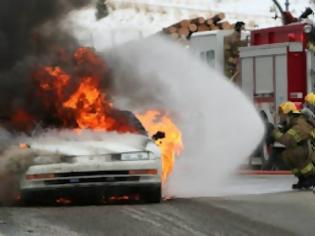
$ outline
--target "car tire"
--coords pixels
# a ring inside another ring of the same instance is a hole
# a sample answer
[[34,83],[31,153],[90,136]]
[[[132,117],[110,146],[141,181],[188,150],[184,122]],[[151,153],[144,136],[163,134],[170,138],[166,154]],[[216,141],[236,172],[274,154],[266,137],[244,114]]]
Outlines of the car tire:
[[146,192],[145,194],[145,198],[146,202],[151,203],[160,203],[162,198],[161,189],[161,187],[157,187],[159,188],[150,189],[152,190]]
[[34,196],[31,194],[30,193],[26,193],[22,192],[21,195],[21,202],[23,206],[31,206],[36,204],[37,202],[35,200]]
[[27,206],[37,206],[52,204],[52,203],[49,197],[43,195],[30,192],[23,192],[22,190],[21,195],[21,199],[20,201],[22,205]]

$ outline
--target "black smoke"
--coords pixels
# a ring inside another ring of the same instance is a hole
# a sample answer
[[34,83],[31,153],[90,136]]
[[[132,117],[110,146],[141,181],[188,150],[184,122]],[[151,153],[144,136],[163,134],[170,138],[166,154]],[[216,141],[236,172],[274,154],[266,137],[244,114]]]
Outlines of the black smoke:
[[[36,47],[41,46],[35,44],[40,42],[39,36],[40,32],[38,28],[47,22],[57,22],[64,15],[73,9],[82,7],[90,1],[82,0],[26,0],[0,0],[0,54],[1,62],[0,66],[1,70],[6,70],[11,68],[18,62],[30,54],[36,53]],[[56,32],[56,38],[60,32],[60,29],[53,28],[50,32]],[[56,24],[50,24],[56,27]]]
[[[90,0],[1,0],[0,3],[0,118],[5,119],[17,109],[21,106],[25,106],[26,101],[32,88],[29,78],[32,70],[43,63],[54,64],[57,57],[60,52],[59,47],[65,50],[70,50],[78,46],[74,38],[68,33],[59,28],[60,22],[70,11],[82,8],[91,2]],[[32,104],[27,104],[27,106],[32,106]]]

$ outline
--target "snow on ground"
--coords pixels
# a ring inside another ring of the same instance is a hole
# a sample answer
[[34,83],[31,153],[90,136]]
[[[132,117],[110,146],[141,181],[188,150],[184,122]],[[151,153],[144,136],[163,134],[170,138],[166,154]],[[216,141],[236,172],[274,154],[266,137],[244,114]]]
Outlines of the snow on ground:
[[[192,18],[198,16],[209,17],[219,12],[226,12],[226,19],[233,23],[238,20],[243,20],[251,27],[256,26],[263,27],[280,24],[279,20],[274,20],[275,13],[271,11],[273,5],[272,1],[250,0],[107,0],[110,10],[110,15],[99,21],[95,21],[95,10],[94,6],[71,14],[65,27],[70,28],[83,44],[96,47],[101,50],[130,40],[148,36],[159,31],[163,28],[186,18]],[[291,0],[291,9],[295,15],[299,15],[309,4],[310,0]],[[284,0],[279,1],[284,5]]]

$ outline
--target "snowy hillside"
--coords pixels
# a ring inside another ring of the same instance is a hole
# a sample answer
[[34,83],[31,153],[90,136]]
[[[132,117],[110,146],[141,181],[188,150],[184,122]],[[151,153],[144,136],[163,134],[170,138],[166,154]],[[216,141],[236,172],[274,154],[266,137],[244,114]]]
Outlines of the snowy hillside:
[[[245,21],[249,27],[263,27],[280,24],[279,20],[274,20],[275,12],[271,10],[274,8],[271,0],[197,0],[107,0],[110,11],[109,16],[98,21],[95,20],[95,8],[93,7],[73,13],[68,20],[75,30],[75,33],[82,43],[93,46],[99,49],[103,49],[134,39],[147,36],[159,31],[163,28],[185,18],[192,18],[198,16],[210,17],[216,13],[221,12],[226,13],[226,19],[233,23],[238,20]],[[291,0],[290,8],[294,14],[298,16],[309,4],[310,0]],[[279,1],[284,5],[284,0]]]

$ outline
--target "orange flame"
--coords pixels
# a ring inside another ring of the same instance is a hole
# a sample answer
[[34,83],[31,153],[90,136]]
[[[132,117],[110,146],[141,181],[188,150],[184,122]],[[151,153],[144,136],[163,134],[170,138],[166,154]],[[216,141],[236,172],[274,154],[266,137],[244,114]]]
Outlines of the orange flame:
[[56,199],[55,198],[55,202],[58,204],[63,205],[68,205],[72,204],[72,200],[70,198],[64,197],[60,197]]
[[26,112],[22,109],[19,109],[12,115],[11,120],[14,125],[14,128],[18,130],[28,130],[32,127],[33,123],[33,117]]
[[45,72],[53,78],[55,79],[53,80],[52,80],[49,78],[44,78],[46,79],[40,78],[42,79],[40,82],[40,87],[45,91],[47,91],[52,90],[56,92],[58,97],[62,97],[63,95],[63,90],[64,88],[68,83],[70,79],[70,76],[63,71],[60,67],[44,67],[44,72]]
[[88,129],[123,132],[136,132],[136,128],[132,125],[128,123],[128,114],[113,108],[111,101],[103,92],[101,82],[109,76],[106,64],[101,58],[96,55],[92,49],[88,48],[79,48],[74,52],[73,59],[72,68],[67,72],[59,66],[51,67],[47,66],[40,69],[34,73],[33,78],[38,85],[39,89],[38,94],[45,107],[47,112],[64,127],[82,129]]
[[165,182],[172,171],[174,166],[175,159],[181,152],[183,148],[182,137],[181,131],[178,128],[173,122],[169,116],[158,111],[154,110],[150,110],[143,114],[137,114],[137,117],[141,122],[151,137],[159,131],[165,133],[165,137],[161,139],[156,140],[156,143],[160,148],[162,155],[162,165],[163,169],[162,176],[162,181]]
[[130,196],[126,195],[122,195],[124,196],[111,196],[109,199],[109,200],[114,201],[125,201],[130,200]]
[[106,130],[110,130],[115,125],[115,121],[112,117],[108,116],[106,111],[112,108],[112,106],[110,102],[106,100],[105,95],[101,93],[97,85],[95,80],[91,77],[87,77],[82,80],[79,87],[75,93],[71,95],[69,99],[62,104],[66,108],[72,109],[76,111],[75,113],[76,121],[80,129],[81,128],[92,128]]
[[19,145],[20,149],[26,149],[30,148],[30,145],[29,144],[21,143]]
[[36,91],[37,95],[41,100],[44,106],[48,110],[52,113],[57,113],[52,115],[63,116],[63,112],[60,108],[65,96],[65,91],[67,87],[71,80],[71,76],[65,72],[60,66],[52,67],[46,66],[41,68],[33,74],[34,81],[38,83],[39,90]]

